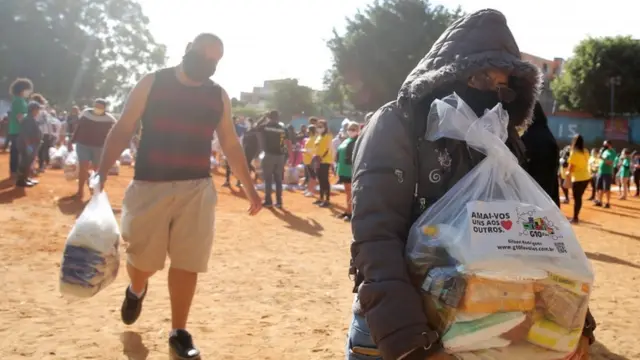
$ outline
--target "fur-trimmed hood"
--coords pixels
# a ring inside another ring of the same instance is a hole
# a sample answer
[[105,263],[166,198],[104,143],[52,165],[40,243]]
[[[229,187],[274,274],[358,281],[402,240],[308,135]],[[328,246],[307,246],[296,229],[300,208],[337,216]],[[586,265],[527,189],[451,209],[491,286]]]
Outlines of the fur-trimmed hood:
[[514,123],[523,124],[531,119],[534,106],[542,84],[542,76],[537,67],[530,63],[521,60],[520,51],[503,14],[496,10],[486,9],[470,14],[455,21],[439,38],[428,53],[407,77],[400,90],[397,101],[399,107],[405,111],[410,111],[417,103],[444,88],[451,87],[455,90],[455,84],[465,84],[471,76],[481,71],[491,69],[504,69],[510,72],[509,86],[517,92],[517,98],[507,106]]

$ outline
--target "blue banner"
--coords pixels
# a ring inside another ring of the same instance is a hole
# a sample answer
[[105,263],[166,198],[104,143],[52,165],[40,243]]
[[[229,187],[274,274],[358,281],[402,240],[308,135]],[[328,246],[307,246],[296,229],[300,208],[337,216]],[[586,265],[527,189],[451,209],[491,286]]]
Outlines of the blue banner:
[[550,115],[548,118],[548,125],[556,139],[563,142],[570,142],[573,137],[578,134],[582,135],[586,143],[592,143],[604,140],[604,130],[605,128],[603,119],[583,118],[578,118],[563,116]]
[[636,144],[640,144],[640,117],[634,117],[629,120],[630,135],[629,137],[632,143]]

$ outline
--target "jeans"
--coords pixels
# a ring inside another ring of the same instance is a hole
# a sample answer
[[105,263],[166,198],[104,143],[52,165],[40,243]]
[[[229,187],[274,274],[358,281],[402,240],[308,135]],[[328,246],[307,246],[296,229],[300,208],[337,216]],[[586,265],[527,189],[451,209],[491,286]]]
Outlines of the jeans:
[[267,154],[265,153],[261,164],[263,173],[265,188],[265,204],[272,204],[272,186],[275,181],[276,203],[282,205],[283,178],[285,159],[283,155],[279,154]]
[[11,174],[19,172],[18,171],[20,155],[20,151],[18,147],[18,134],[13,134],[8,136],[7,141],[11,142],[10,143],[10,170]]
[[17,171],[19,181],[20,180],[27,180],[31,174],[32,165],[36,155],[38,148],[34,144],[30,147],[24,147],[21,151],[19,157],[19,165]]
[[364,317],[360,315],[354,314],[349,328],[345,357],[346,360],[382,360],[382,358],[378,351],[374,342],[371,337],[369,328]]

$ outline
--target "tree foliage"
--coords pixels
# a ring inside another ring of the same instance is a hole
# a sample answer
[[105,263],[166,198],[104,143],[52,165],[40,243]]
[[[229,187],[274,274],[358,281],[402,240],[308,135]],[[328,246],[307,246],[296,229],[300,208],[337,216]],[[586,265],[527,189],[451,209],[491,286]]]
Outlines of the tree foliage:
[[463,14],[459,8],[451,11],[441,6],[432,6],[428,0],[376,0],[374,3],[347,21],[346,32],[341,36],[334,30],[333,38],[326,43],[333,53],[335,69],[344,83],[347,97],[358,110],[367,111],[375,109],[387,102],[396,98],[399,89],[406,77],[417,64],[428,52],[433,44],[447,27]]
[[552,89],[555,97],[561,107],[568,110],[582,110],[597,115],[608,114],[611,110],[611,90],[610,79],[620,77],[620,84],[615,86],[614,112],[619,113],[640,113],[640,40],[619,36],[621,37],[589,38],[584,40],[574,49],[574,57],[568,60],[565,65],[563,74],[552,82]]
[[149,21],[136,1],[132,0],[38,0],[26,1],[0,1],[0,72],[0,85],[6,90],[10,82],[17,77],[28,77],[34,82],[35,90],[42,93],[52,102],[66,105],[73,102],[88,103],[95,97],[122,99],[132,84],[145,73],[164,65],[166,59],[164,46],[157,44],[147,28]]
[[269,101],[269,105],[273,108],[278,110],[281,114],[281,118],[284,122],[288,122],[293,115],[306,115],[315,114],[317,110],[314,100],[314,93],[311,88],[299,84],[297,79],[283,79],[274,84],[274,91]]

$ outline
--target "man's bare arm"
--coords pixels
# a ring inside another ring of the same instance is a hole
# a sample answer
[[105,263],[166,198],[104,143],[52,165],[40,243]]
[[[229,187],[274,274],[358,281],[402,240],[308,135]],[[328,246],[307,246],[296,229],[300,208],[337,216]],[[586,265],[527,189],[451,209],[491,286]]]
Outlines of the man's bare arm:
[[246,189],[253,188],[253,184],[251,178],[246,158],[242,147],[237,136],[231,114],[231,103],[228,95],[224,89],[222,91],[222,97],[224,108],[221,120],[216,130],[220,145],[234,174]]
[[141,118],[145,110],[148,96],[154,80],[154,74],[148,74],[135,85],[128,97],[124,109],[120,117],[107,136],[103,150],[100,166],[99,173],[103,180],[110,169],[119,158],[124,149],[128,147],[134,132],[135,132],[137,123]]

